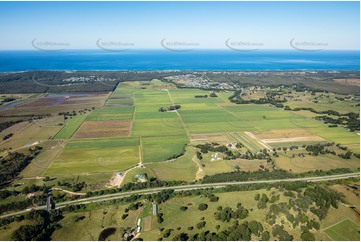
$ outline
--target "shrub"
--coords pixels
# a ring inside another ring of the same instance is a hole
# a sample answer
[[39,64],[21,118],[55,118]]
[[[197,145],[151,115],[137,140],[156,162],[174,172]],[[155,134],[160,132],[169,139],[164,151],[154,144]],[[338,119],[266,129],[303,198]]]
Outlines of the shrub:
[[200,205],[199,203],[198,209],[201,211],[203,211],[207,209],[208,207],[208,205],[203,203],[202,203]]
[[185,206],[181,206],[180,209],[181,211],[185,211],[189,208]]

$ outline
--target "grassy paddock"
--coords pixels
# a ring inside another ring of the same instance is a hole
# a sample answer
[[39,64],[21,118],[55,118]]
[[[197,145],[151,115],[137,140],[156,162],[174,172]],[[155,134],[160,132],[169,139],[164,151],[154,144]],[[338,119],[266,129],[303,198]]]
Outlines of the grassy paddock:
[[197,168],[196,164],[191,160],[195,154],[195,150],[191,147],[187,147],[184,155],[171,162],[158,162],[147,164],[146,163],[146,167],[152,170],[158,179],[163,180],[167,180],[171,181],[176,180],[188,181],[192,181],[195,179]]
[[[325,154],[327,155],[312,156],[307,154],[307,151],[303,150],[294,150],[292,151],[287,151],[286,153],[283,151],[278,151],[280,157],[276,158],[275,161],[276,165],[280,168],[297,173],[300,173],[315,170],[328,170],[338,168],[359,168],[359,160],[353,156],[350,160],[340,158],[340,157],[333,155]],[[299,157],[298,154],[303,153],[306,157]],[[295,155],[295,157],[291,156]]]

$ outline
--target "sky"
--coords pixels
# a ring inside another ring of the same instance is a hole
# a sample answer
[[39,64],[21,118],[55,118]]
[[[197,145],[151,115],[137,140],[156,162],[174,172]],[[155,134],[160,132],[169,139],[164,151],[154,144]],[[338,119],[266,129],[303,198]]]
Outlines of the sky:
[[301,48],[303,42],[311,49],[313,44],[322,45],[322,49],[345,50],[359,50],[360,42],[360,2],[0,2],[0,50],[33,50],[37,47],[43,47],[69,49],[124,48],[149,49],[159,49],[163,46],[185,48],[189,46],[202,49],[224,49],[230,46],[237,48],[290,49],[296,44]]

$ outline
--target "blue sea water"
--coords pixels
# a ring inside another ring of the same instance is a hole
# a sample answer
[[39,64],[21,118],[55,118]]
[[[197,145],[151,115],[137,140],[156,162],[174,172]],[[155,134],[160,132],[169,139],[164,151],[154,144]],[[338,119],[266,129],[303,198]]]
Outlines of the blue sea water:
[[33,70],[259,70],[360,70],[360,51],[328,51],[324,50],[311,52],[307,52],[294,50],[261,50],[246,52],[241,52],[230,50],[196,50],[184,52],[177,52],[165,50],[136,50],[120,52],[111,52],[103,50],[80,50],[46,51],[30,50],[32,51],[0,51],[0,72],[15,72]]

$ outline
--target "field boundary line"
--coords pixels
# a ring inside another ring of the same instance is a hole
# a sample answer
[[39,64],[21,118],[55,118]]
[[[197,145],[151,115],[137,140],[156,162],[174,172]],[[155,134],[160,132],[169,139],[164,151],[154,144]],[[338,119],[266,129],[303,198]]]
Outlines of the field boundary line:
[[59,145],[64,144],[55,156],[54,158],[51,162],[44,170],[41,174],[41,176],[44,176],[45,173],[55,161],[63,150],[65,146],[68,142],[62,139],[63,142]]
[[132,93],[133,101],[133,109],[132,116],[131,125],[129,131],[129,133],[128,137],[132,137],[133,133],[132,128],[133,130],[134,116],[135,118],[136,106],[134,104],[134,93]]
[[[115,171],[105,171],[103,172],[92,172],[91,174],[99,175],[100,174],[107,174],[111,175],[114,174]],[[75,174],[52,174],[49,176],[56,176],[67,177],[71,177]],[[91,173],[87,172],[80,172],[82,173],[77,173],[77,175],[88,175]]]
[[258,147],[257,147],[242,135],[239,131],[239,133],[232,132],[234,133],[229,133],[229,135],[230,135],[235,139],[240,142],[247,147],[247,149],[254,152],[258,152],[259,151]]
[[[337,234],[339,236],[343,239],[345,239],[342,241],[348,241],[347,237],[346,239],[345,237],[334,230],[330,230],[333,231],[331,232]],[[328,233],[326,232],[325,232],[326,234]],[[329,237],[330,237],[330,236],[329,235]]]
[[107,98],[105,100],[102,107],[106,107],[107,103],[109,100],[115,89],[117,89],[117,88],[119,84],[118,84],[113,91],[110,91]]
[[[186,136],[187,134],[188,141],[190,141],[190,133],[186,126],[185,122],[184,121],[178,111],[179,110],[175,110],[175,111],[177,114],[177,115],[179,118],[185,131],[186,131]],[[166,89],[167,92],[171,102],[174,107],[174,103],[170,93],[168,89]]]
[[249,131],[245,131],[244,133],[249,137],[253,139],[262,146],[270,151],[271,149],[272,151],[272,147],[267,144],[260,139],[256,137],[253,133]]
[[[222,106],[221,106],[217,104],[217,106],[221,108],[232,115],[238,119],[240,118],[232,112],[228,110]],[[242,121],[244,122],[250,126],[254,128],[259,131],[261,130],[247,121]]]
[[86,120],[88,116],[89,116],[91,112],[89,112],[83,120],[76,129],[73,133],[69,139],[69,140],[73,140],[73,137],[75,134],[83,124]]
[[176,111],[177,115],[179,118],[185,131],[186,131],[186,134],[189,142],[190,139],[190,134],[186,126],[186,125],[183,120],[181,116],[178,111]]
[[244,140],[244,141],[248,143],[249,147],[253,147],[252,148],[254,152],[258,152],[260,150],[258,146],[251,141],[252,140],[247,139],[247,137],[252,138],[250,137],[244,133],[244,134],[241,132],[236,133],[234,134],[239,137]]
[[141,166],[143,166],[143,149],[142,142],[142,138],[143,137],[139,136],[139,161]]
[[[343,220],[338,222],[323,229],[323,231],[328,229],[343,222],[348,220],[350,219],[345,219]],[[352,222],[352,221],[351,220],[351,222]]]
[[[85,122],[88,117],[93,111],[93,109],[91,112],[87,113],[85,118],[84,119],[79,125],[77,128],[73,133],[67,140],[73,139],[72,138],[73,136],[84,122]],[[70,121],[71,123],[71,119],[66,123],[64,120],[65,125],[53,136],[52,137],[53,141],[54,139],[56,140],[60,138],[55,138],[65,127],[66,129],[66,125],[67,127]],[[65,139],[61,139],[59,140],[63,140]],[[80,116],[82,116],[81,114]]]
[[[54,135],[53,135],[52,139],[55,140],[57,140],[57,138],[55,138],[61,131],[62,129],[66,127],[67,124],[66,124]],[[65,122],[64,121],[64,123],[65,123]],[[60,140],[61,140],[61,139],[60,138]]]
[[[329,237],[332,239],[334,239],[329,235],[328,235],[326,231],[327,230],[341,223],[343,223],[343,222],[348,220],[353,223],[352,221],[348,219],[345,219],[335,224],[324,229],[323,228],[323,232],[327,234],[328,236]],[[342,235],[337,232],[338,231],[332,230],[331,231],[331,232],[336,234],[342,238],[345,240],[343,241],[348,241],[348,239]]]

